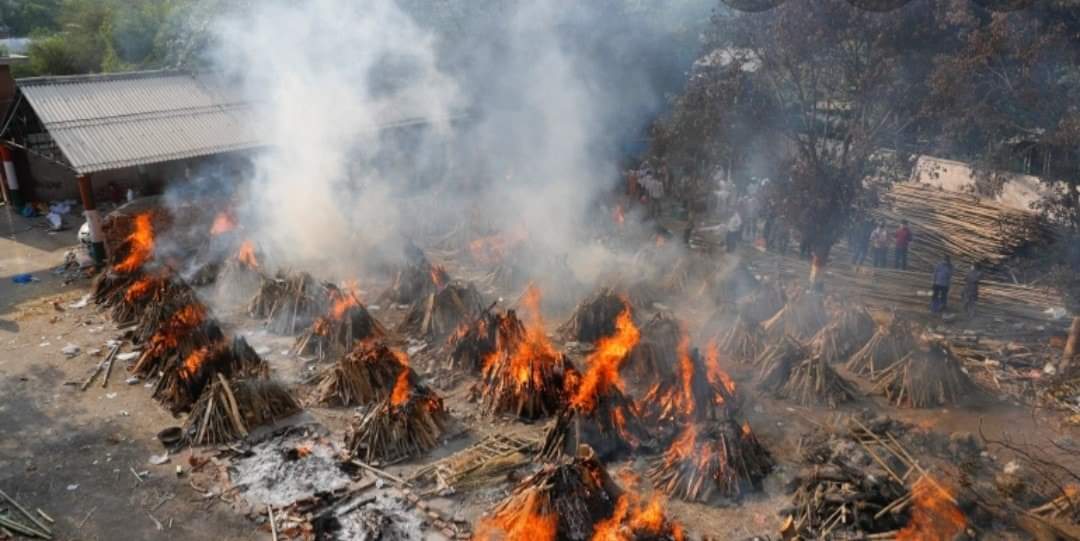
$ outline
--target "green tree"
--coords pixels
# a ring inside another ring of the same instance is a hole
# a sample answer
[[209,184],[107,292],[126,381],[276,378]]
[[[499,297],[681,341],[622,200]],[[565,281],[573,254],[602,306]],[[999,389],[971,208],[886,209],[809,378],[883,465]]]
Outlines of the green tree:
[[61,0],[0,0],[0,28],[5,27],[8,32],[15,36],[27,36],[38,30],[55,30],[59,27],[57,17],[60,11]]

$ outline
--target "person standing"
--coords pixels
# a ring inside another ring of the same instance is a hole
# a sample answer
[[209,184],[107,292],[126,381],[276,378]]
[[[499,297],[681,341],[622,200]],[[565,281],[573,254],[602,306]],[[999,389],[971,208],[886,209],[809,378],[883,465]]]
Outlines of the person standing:
[[941,262],[938,263],[934,270],[932,278],[932,285],[931,312],[937,314],[947,310],[948,294],[952,278],[953,268],[950,256],[946,254]]
[[963,306],[966,315],[969,319],[973,317],[979,294],[979,283],[982,277],[982,272],[978,264],[973,264],[970,270],[965,277],[965,283],[962,298]]
[[873,252],[873,263],[875,267],[881,268],[887,266],[887,257],[888,235],[883,221],[876,227],[871,235],[870,240]]
[[742,221],[739,212],[735,211],[727,223],[726,250],[729,253],[734,252],[741,236],[742,226]]
[[895,269],[907,270],[907,261],[908,249],[913,237],[912,233],[908,225],[907,220],[902,220],[900,226],[895,233]]
[[851,253],[851,263],[855,266],[861,266],[865,259],[869,250],[870,238],[874,229],[874,222],[863,217],[858,220],[852,228],[849,238],[849,242]]

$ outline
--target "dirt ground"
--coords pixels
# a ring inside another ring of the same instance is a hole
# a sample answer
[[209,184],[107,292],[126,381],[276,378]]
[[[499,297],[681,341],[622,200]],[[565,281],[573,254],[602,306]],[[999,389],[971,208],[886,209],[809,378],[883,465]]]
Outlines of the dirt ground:
[[[0,209],[0,370],[0,488],[27,507],[40,508],[56,520],[55,539],[268,539],[270,535],[214,498],[207,498],[190,484],[186,450],[162,465],[150,464],[151,457],[165,452],[155,436],[162,428],[181,424],[153,401],[141,382],[130,386],[122,363],[117,364],[105,389],[97,381],[84,392],[78,388],[102,357],[106,341],[115,335],[105,316],[92,307],[70,307],[84,296],[90,284],[85,278],[66,285],[52,270],[76,242],[73,230],[50,234],[22,217],[5,216],[7,209]],[[989,396],[956,409],[919,411],[890,409],[879,397],[865,397],[838,410],[804,408],[763,398],[747,392],[744,413],[761,440],[779,461],[778,472],[767,481],[764,493],[729,508],[669,501],[669,512],[695,534],[709,533],[725,540],[776,532],[781,522],[777,512],[790,501],[781,486],[797,466],[791,461],[798,436],[840,413],[883,412],[947,436],[960,430],[1050,447],[1050,442],[1075,442],[1078,430],[1062,425],[1058,415]],[[538,433],[541,426],[478,418],[475,406],[465,400],[465,384],[444,391],[448,406],[472,433],[438,449],[419,463],[434,461],[489,433],[510,430]],[[437,507],[471,520],[504,494],[505,487],[495,487],[459,499],[438,501]],[[275,370],[294,371],[287,380],[298,381],[297,366],[280,354],[284,341],[240,328],[257,349],[262,347]],[[311,414],[339,434],[347,416],[341,412],[313,409]],[[610,464],[612,473],[626,467],[644,472],[644,460]],[[12,283],[11,277],[28,271],[41,280],[23,285]],[[744,390],[750,374],[728,367]],[[60,350],[69,344],[80,347],[80,354],[68,359]],[[701,318],[703,311],[679,307],[680,315]],[[996,459],[1001,466],[1011,458],[1004,453]],[[407,473],[415,464],[393,470]],[[392,319],[394,314],[375,314]]]

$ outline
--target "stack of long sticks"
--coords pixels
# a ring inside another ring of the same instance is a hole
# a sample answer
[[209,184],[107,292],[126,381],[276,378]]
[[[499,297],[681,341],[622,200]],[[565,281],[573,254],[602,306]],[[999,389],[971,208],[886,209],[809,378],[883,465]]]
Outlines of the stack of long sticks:
[[346,433],[346,444],[352,456],[369,463],[391,464],[419,456],[438,446],[449,422],[449,415],[443,405],[442,399],[426,388],[415,386],[403,402],[397,403],[390,396],[364,414],[358,415]]
[[889,402],[899,407],[924,408],[939,407],[957,403],[962,400],[979,394],[980,389],[961,368],[960,363],[951,352],[936,344],[931,344],[928,352],[916,348],[903,359],[881,372],[874,378],[875,390],[885,395]]
[[884,205],[872,211],[876,219],[883,219],[895,226],[905,219],[909,222],[916,242],[909,256],[909,267],[928,272],[946,253],[957,262],[998,265],[1026,247],[1043,244],[1053,240],[1054,233],[1034,212],[1019,210],[987,200],[981,200],[974,195],[944,190],[918,183],[895,184],[883,197]]
[[415,383],[416,377],[411,371],[388,346],[379,341],[359,342],[352,351],[322,373],[313,395],[313,402],[324,405],[347,407],[374,403],[389,396],[402,370],[410,370],[409,378]]
[[740,313],[733,323],[724,329],[717,338],[717,345],[721,351],[734,360],[743,363],[753,362],[762,351],[764,338],[760,325],[751,321]]
[[779,398],[790,400],[802,405],[824,406],[835,408],[840,404],[853,400],[856,393],[854,387],[835,371],[825,359],[818,354],[800,361],[789,367],[777,363],[772,368],[780,374],[764,374],[761,379],[768,384],[761,386]]
[[746,423],[742,427],[728,416],[718,422],[687,425],[680,435],[663,455],[654,460],[647,474],[656,487],[667,494],[682,500],[708,502],[715,496],[734,499],[753,491],[760,489],[762,481],[776,465],[769,452],[760,444]]
[[258,379],[242,379],[230,380],[219,373],[217,378],[195,404],[185,423],[185,432],[191,445],[209,445],[230,442],[247,436],[251,429],[285,418],[300,411],[300,406],[283,386],[274,381]]
[[327,289],[307,273],[280,273],[274,278],[264,279],[259,291],[251,301],[248,308],[250,317],[265,320],[270,330],[278,334],[293,335],[312,324],[315,319],[324,312],[328,302]]

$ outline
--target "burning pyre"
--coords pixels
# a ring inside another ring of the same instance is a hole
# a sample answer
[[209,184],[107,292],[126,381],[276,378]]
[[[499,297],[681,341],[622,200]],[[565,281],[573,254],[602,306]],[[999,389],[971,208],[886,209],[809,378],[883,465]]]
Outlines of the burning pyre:
[[502,327],[497,331],[496,349],[486,357],[482,371],[482,381],[478,384],[484,412],[491,414],[507,413],[528,419],[535,419],[552,415],[564,407],[568,398],[567,383],[580,380],[580,376],[567,357],[555,349],[546,336],[544,323],[540,311],[540,291],[535,285],[529,285],[523,298],[523,310],[529,321],[524,325],[511,310],[499,323]]
[[587,359],[588,367],[579,384],[574,386],[569,404],[546,434],[541,454],[548,457],[556,457],[576,449],[579,444],[589,444],[604,459],[615,456],[624,451],[631,451],[642,445],[647,436],[636,405],[624,394],[623,383],[619,373],[621,366],[640,339],[640,332],[633,322],[629,306],[625,305],[617,320],[614,334],[600,339],[595,350]]
[[397,272],[391,286],[379,296],[379,300],[393,303],[409,305],[424,299],[431,293],[436,293],[444,286],[450,282],[450,277],[443,267],[430,262],[422,251],[410,242],[406,247],[406,260],[404,264]]
[[[346,434],[346,445],[351,455],[367,463],[391,464],[419,456],[438,446],[449,421],[449,415],[444,407],[442,399],[431,390],[415,382],[415,376],[410,368],[400,372],[390,395],[365,413],[360,413],[355,417]],[[399,354],[401,362],[407,365],[407,358]]]
[[300,411],[300,406],[280,383],[271,380],[255,379],[240,379],[230,380],[218,373],[218,378],[202,393],[185,422],[184,431],[189,442],[193,445],[210,445],[230,442],[246,437],[252,429],[290,416]]
[[399,333],[435,340],[446,338],[459,328],[462,324],[473,320],[483,307],[483,302],[480,294],[472,283],[463,283],[454,281],[436,291],[431,292],[413,302],[404,320],[397,329]]
[[350,350],[357,341],[381,338],[386,334],[385,330],[360,301],[354,287],[340,288],[327,284],[326,288],[329,301],[329,309],[315,320],[308,329],[298,336],[290,352],[292,355],[311,356],[320,361],[337,358]]
[[[176,352],[187,351],[186,356],[173,355],[161,371],[161,375],[154,387],[154,397],[175,413],[189,410],[216,376],[264,378],[268,375],[269,368],[242,337],[234,337],[230,343],[223,336],[207,345],[195,347],[179,347]],[[139,369],[138,363],[134,369]]]
[[548,465],[517,485],[509,496],[497,505],[479,521],[474,539],[478,541],[552,541],[575,540],[608,541],[681,541],[685,537],[682,527],[666,518],[661,501],[654,499],[644,505],[639,496],[618,486],[599,462],[586,447],[582,455],[566,463]]
[[559,332],[565,339],[588,343],[594,343],[604,337],[613,335],[616,330],[616,320],[623,311],[630,307],[631,314],[635,313],[629,300],[611,288],[603,288],[587,298],[578,305],[569,319],[559,327]]
[[251,318],[264,320],[270,332],[283,335],[294,335],[313,324],[316,319],[323,314],[328,303],[328,289],[307,273],[287,273],[279,271],[275,278],[264,278],[259,290],[249,303],[248,312]]
[[901,360],[876,375],[873,379],[876,391],[885,395],[889,402],[898,407],[921,408],[938,407],[957,403],[964,399],[979,395],[981,390],[962,369],[960,361],[943,344],[931,343],[923,348],[915,348]]
[[684,331],[676,348],[678,373],[675,380],[655,383],[642,400],[640,408],[643,414],[654,426],[674,428],[677,423],[699,421],[704,422],[723,418],[733,413],[736,406],[734,381],[719,367],[718,351],[711,345],[706,359],[695,349],[691,350],[689,338]]
[[689,501],[709,502],[715,496],[731,499],[736,499],[749,492],[760,489],[762,480],[771,472],[775,464],[769,452],[762,446],[746,422],[741,426],[729,416],[717,422],[687,424],[680,434],[663,455],[654,461],[648,472],[648,477],[658,489],[673,497]]
[[654,385],[673,381],[675,367],[679,366],[683,352],[680,348],[688,349],[686,334],[680,322],[669,315],[658,313],[641,328],[641,338],[631,352],[629,357],[619,370],[631,383],[648,388]]
[[391,395],[397,382],[404,372],[414,385],[417,380],[404,355],[391,349],[381,341],[375,340],[358,342],[351,352],[344,356],[333,366],[326,369],[321,376],[313,394],[313,401],[322,405],[346,407],[371,404],[385,399]]
[[461,367],[470,372],[481,373],[488,358],[500,349],[510,348],[517,338],[517,334],[508,332],[520,326],[514,311],[500,312],[494,310],[494,302],[472,320],[461,325],[448,341],[450,348],[449,363],[451,368]]

